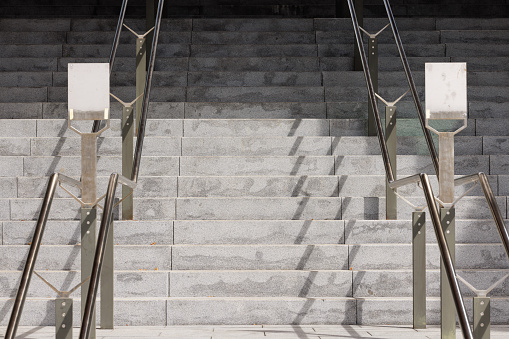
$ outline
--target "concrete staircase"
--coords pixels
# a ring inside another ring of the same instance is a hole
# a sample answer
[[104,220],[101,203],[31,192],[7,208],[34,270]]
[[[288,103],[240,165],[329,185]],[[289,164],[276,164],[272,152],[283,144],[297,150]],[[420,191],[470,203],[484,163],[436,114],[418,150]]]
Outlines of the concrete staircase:
[[[410,324],[412,301],[410,207],[399,201],[399,221],[385,220],[384,175],[376,137],[366,137],[366,91],[361,72],[353,72],[353,36],[349,19],[179,19],[163,21],[139,188],[135,195],[135,221],[115,222],[116,288],[116,325],[245,324]],[[0,158],[0,219],[2,223],[0,254],[0,325],[6,324],[49,173],[56,171],[79,177],[79,138],[67,129],[66,74],[68,62],[107,62],[115,20],[58,19],[52,20],[1,20],[0,79]],[[456,138],[456,174],[488,173],[502,213],[507,218],[507,197],[509,190],[509,143],[507,125],[509,23],[500,20],[404,19],[397,20],[420,93],[424,93],[424,61],[468,61],[469,76],[469,127]],[[457,268],[479,288],[489,285],[505,274],[509,265],[479,188],[463,200],[457,208]],[[60,190],[55,199],[36,269],[59,288],[66,289],[79,283],[79,244],[78,205]],[[433,171],[411,101],[407,97],[398,107],[399,156],[397,173],[404,175]],[[391,101],[407,90],[397,54],[388,32],[381,36],[380,85],[382,96]],[[123,32],[112,79],[112,93],[127,101],[134,99],[134,38]],[[103,192],[110,172],[121,171],[119,105],[112,102],[113,127],[100,138],[98,168]],[[53,292],[34,276],[22,321],[25,325],[53,325]],[[431,224],[428,228],[428,323],[439,322],[438,252]],[[507,324],[509,281],[493,291],[492,321]],[[414,186],[399,191],[415,203],[424,204],[422,192]],[[366,29],[373,31],[385,25],[383,18],[366,20]],[[145,23],[129,19],[126,24],[141,32]],[[75,299],[75,324],[79,325],[79,299]]]

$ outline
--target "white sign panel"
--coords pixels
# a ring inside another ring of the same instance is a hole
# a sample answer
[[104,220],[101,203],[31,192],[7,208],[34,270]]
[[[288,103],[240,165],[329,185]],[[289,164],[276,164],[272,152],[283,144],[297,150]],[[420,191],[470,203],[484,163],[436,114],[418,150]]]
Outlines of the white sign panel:
[[110,105],[110,75],[108,63],[69,63],[68,68],[68,109],[78,113],[86,113],[99,112],[104,113],[104,109],[109,109]]
[[428,119],[466,119],[467,115],[467,94],[466,63],[425,63],[425,91],[426,113]]

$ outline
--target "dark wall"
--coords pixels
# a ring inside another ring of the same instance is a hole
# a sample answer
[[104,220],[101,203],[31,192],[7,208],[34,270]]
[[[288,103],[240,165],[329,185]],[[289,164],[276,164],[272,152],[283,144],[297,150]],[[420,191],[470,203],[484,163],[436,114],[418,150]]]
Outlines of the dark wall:
[[[165,17],[312,17],[332,17],[346,15],[344,11],[346,0],[165,0]],[[117,17],[122,0],[121,0],[0,0],[0,17]],[[443,16],[454,17],[509,17],[509,0],[392,0],[391,5],[396,16],[417,17],[438,17]],[[385,12],[382,0],[364,0],[364,16],[384,16]],[[145,17],[145,0],[130,0],[127,15],[131,17]]]

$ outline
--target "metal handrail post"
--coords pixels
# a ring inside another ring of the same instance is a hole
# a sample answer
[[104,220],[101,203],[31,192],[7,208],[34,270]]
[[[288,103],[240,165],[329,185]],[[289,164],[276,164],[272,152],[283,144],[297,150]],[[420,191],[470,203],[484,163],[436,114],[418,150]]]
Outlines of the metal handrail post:
[[143,101],[142,112],[138,126],[138,135],[135,150],[131,180],[137,182],[138,178],[145,132],[146,122],[150,96],[152,78],[155,64],[155,60],[160,29],[163,9],[164,4],[164,0],[159,0],[156,18],[156,21],[153,38],[150,56],[149,66],[146,78],[146,80]]
[[437,153],[430,133],[425,126],[425,115],[421,104],[418,95],[413,77],[410,68],[397,27],[393,13],[388,0],[383,0],[396,43],[398,49],[405,73],[410,89],[418,114],[418,116],[433,163],[437,177],[439,177],[439,162]]
[[454,302],[460,325],[464,338],[469,339],[473,339],[472,331],[469,324],[465,306],[463,301],[452,258],[441,223],[440,217],[431,188],[428,175],[424,173],[419,175],[434,228],[441,256],[444,266],[444,270],[448,280]]
[[[121,10],[117,24],[114,40],[110,54],[109,60],[110,74],[112,71],[119,43],[119,39],[123,24],[127,6],[128,0],[123,0]],[[93,124],[92,133],[95,133],[99,131],[101,122],[100,120],[95,120]]]
[[369,97],[370,102],[373,108],[373,112],[375,117],[375,123],[376,129],[385,169],[386,177],[389,182],[394,182],[394,177],[393,172],[385,139],[376,99],[372,81],[368,69],[368,64],[366,55],[363,47],[362,40],[353,0],[347,0],[352,20],[354,32],[358,48],[360,54]]
[[54,173],[50,178],[48,183],[46,192],[36,227],[22,276],[8,325],[5,339],[14,339],[16,335],[17,330],[26,298],[32,275],[36,262],[37,257],[41,244],[42,238],[51,207],[54,195],[58,182],[58,173]]
[[113,173],[110,177],[105,199],[104,209],[97,241],[98,245],[95,254],[91,274],[87,297],[83,312],[82,326],[80,330],[80,339],[88,339],[91,330],[91,326],[93,323],[93,319],[95,304],[103,262],[105,254],[109,228],[112,221],[112,216],[114,200],[119,177],[117,173]]

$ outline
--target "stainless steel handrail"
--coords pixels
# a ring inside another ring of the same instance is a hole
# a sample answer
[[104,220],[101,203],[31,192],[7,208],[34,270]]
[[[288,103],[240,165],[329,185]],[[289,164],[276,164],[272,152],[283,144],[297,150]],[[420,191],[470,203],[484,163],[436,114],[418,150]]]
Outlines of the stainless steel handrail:
[[439,160],[430,131],[426,128],[425,119],[425,115],[418,95],[413,77],[410,68],[397,27],[393,13],[388,0],[383,0],[396,43],[410,89],[418,115],[421,126],[434,167],[437,178],[439,175]]
[[479,182],[483,191],[484,195],[489,207],[496,225],[507,256],[509,259],[509,235],[494,195],[490,185],[486,174],[480,171],[479,173],[455,179],[455,186],[459,186],[473,182]]
[[[469,324],[465,306],[462,298],[460,289],[451,255],[444,234],[434,196],[427,173],[422,173],[395,181],[393,172],[388,153],[379,113],[372,81],[369,72],[367,65],[367,60],[354,7],[353,0],[347,0],[351,15],[355,37],[360,54],[369,97],[373,110],[378,138],[384,163],[387,180],[391,188],[395,188],[420,181],[422,186],[434,228],[438,243],[441,257],[444,263],[444,267],[451,290],[463,335],[466,339],[473,339],[472,331]],[[390,6],[387,0],[384,0],[396,38],[399,38]],[[406,67],[407,76],[410,86],[413,82],[409,67]],[[404,53],[400,55],[403,61],[407,59]],[[435,166],[436,171],[438,174],[438,157]],[[414,95],[414,99],[417,107],[418,98]],[[398,45],[400,52],[403,51],[402,46]],[[432,153],[433,162],[435,160]]]
[[364,51],[362,38],[358,22],[354,5],[352,0],[348,0],[348,4],[350,11],[353,24],[353,28],[362,64],[370,102],[373,109],[377,134],[384,164],[385,171],[388,182],[394,182],[394,176],[385,139],[377,103],[374,89],[370,73],[368,70],[368,63],[365,51]]
[[162,15],[164,3],[164,0],[159,0],[154,31],[148,70],[146,78],[141,117],[138,126],[138,133],[134,156],[131,180],[137,182],[138,178],[144,139],[148,108],[152,81],[156,55]]
[[[128,0],[123,0],[121,10],[117,24],[116,30],[113,43],[111,52],[110,53],[109,62],[110,74],[112,71],[120,39],[120,34],[122,30],[125,14],[127,6]],[[98,132],[100,128],[101,122],[100,120],[95,120],[93,124],[92,133]]]
[[87,299],[83,312],[82,324],[79,339],[85,339],[89,337],[93,318],[96,298],[97,294],[104,255],[109,228],[112,220],[112,216],[115,193],[119,179],[119,175],[116,173],[112,173],[110,177],[105,199],[104,207],[97,243],[97,245],[90,280]]
[[47,187],[46,193],[43,202],[38,221],[35,229],[30,248],[21,279],[8,325],[5,339],[14,339],[16,335],[17,330],[23,309],[37,257],[41,244],[42,238],[48,218],[56,188],[59,182],[59,173],[54,173],[50,178]]

